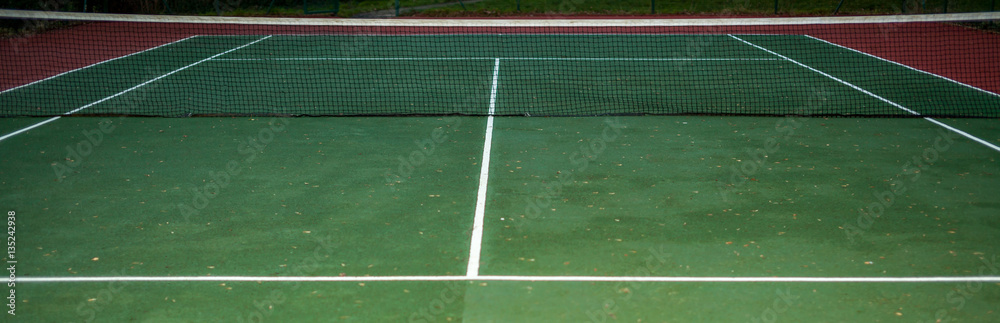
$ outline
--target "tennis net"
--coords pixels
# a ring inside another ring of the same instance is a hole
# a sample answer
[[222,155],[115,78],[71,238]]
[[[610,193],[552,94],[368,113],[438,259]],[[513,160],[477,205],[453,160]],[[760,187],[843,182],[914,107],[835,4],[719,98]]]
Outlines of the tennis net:
[[1000,38],[994,21],[1000,20],[1000,13],[811,18],[646,19],[524,19],[520,20],[255,18],[121,15],[0,10],[0,25],[5,28],[0,50],[0,116],[118,115],[163,116],[242,115],[501,115],[524,116],[658,115],[678,114],[931,117],[1000,117]]

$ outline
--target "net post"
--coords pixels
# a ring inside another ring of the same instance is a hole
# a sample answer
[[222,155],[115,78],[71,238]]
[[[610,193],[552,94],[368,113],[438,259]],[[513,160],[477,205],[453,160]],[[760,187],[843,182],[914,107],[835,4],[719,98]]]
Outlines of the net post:
[[398,17],[400,12],[400,2],[399,0],[395,0],[395,16]]
[[651,9],[650,13],[653,14],[657,13],[656,12],[656,9],[655,0],[651,0]]
[[774,15],[778,15],[778,0],[775,0],[774,3]]
[[949,1],[947,0],[944,1],[943,13],[948,13],[948,9]]
[[520,0],[516,0],[516,11],[520,12],[521,10],[520,4]]
[[82,12],[87,12],[87,0],[84,0],[83,3],[83,7]]

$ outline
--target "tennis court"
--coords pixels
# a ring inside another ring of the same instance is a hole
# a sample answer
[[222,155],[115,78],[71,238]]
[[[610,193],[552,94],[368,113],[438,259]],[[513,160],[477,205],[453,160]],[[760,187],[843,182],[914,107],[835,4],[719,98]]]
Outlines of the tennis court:
[[510,321],[935,321],[997,321],[1000,297],[999,232],[1000,98],[994,91],[843,46],[810,34],[494,33],[432,33],[404,34],[318,34],[186,35],[148,48],[14,86],[0,93],[0,110],[22,117],[0,118],[1,205],[16,212],[17,315],[36,321]]

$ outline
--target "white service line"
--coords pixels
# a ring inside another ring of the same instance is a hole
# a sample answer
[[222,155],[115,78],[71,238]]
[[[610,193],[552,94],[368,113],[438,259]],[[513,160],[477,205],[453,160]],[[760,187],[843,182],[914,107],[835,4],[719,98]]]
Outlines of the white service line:
[[469,262],[467,268],[467,276],[472,277],[478,276],[481,256],[481,246],[483,233],[486,198],[488,183],[491,147],[494,117],[498,86],[499,67],[500,59],[496,57],[494,67],[489,106],[485,136],[482,161],[475,213],[474,223],[471,237]]
[[199,35],[194,35],[178,40],[160,45],[137,52],[118,57],[113,58],[64,72],[39,80],[0,91],[1,94],[38,83],[45,81],[84,69],[116,60],[153,50],[166,46],[178,43],[198,36]]
[[88,282],[332,282],[413,281],[516,281],[577,282],[696,282],[719,283],[758,282],[783,283],[931,283],[976,282],[1000,283],[1000,276],[939,276],[917,277],[733,277],[689,276],[672,277],[654,276],[522,276],[488,275],[478,276],[467,275],[463,276],[141,276],[55,277],[17,277],[15,283],[65,283]]
[[[914,115],[919,115],[921,114],[875,94],[824,72],[818,70],[794,60],[772,51],[742,39],[733,35],[728,36],[746,44],[767,52],[800,66],[820,74],[868,95]],[[958,129],[945,124],[929,117],[925,117],[924,119],[950,130],[997,151],[1000,151],[1000,147],[980,138],[974,136]]]
[[851,48],[837,44],[818,38],[808,35],[803,35],[809,38],[835,46],[861,54],[886,62],[890,63],[915,71],[937,77],[972,89],[995,96],[1000,96],[1000,94],[996,93],[954,80],[950,78],[940,75],[915,68],[904,64],[889,60],[867,53]]
[[[69,115],[119,96],[134,90],[168,76],[196,65],[201,63],[256,43],[271,37],[270,35],[265,37],[243,45],[226,51],[177,69],[170,72],[147,81],[112,95],[65,113],[62,115]],[[0,137],[0,141],[2,141],[13,136],[61,118],[61,116],[57,116],[41,122]]]
[[[403,60],[492,60],[497,58],[491,57],[389,57],[375,58],[353,57],[300,57],[298,58],[249,58],[217,59],[214,61],[321,61],[325,60],[340,61],[380,61]],[[782,59],[772,58],[594,58],[580,57],[576,58],[570,57],[511,57],[507,58],[499,58],[505,60],[540,60],[585,61],[779,61]]]

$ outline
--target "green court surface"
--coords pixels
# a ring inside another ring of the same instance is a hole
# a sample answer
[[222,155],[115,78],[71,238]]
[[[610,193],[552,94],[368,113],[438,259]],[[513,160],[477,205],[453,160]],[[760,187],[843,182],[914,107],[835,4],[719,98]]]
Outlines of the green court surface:
[[[998,321],[1000,296],[1000,202],[999,126],[996,119],[854,118],[814,116],[616,115],[616,103],[648,107],[647,114],[694,113],[711,97],[717,114],[820,114],[840,107],[875,114],[910,114],[899,107],[936,114],[1000,100],[994,95],[801,36],[440,35],[362,37],[326,36],[199,36],[0,94],[2,108],[48,115],[67,111],[172,116],[255,112],[288,115],[450,113],[497,116],[331,117],[209,116],[182,118],[103,116],[63,117],[22,132],[47,118],[2,118],[0,149],[0,206],[16,213],[17,317],[30,321],[188,321],[284,322],[305,321],[511,322],[822,321]],[[697,61],[677,51],[632,52],[599,46],[605,37],[630,37],[633,42],[670,48],[696,41],[704,47]],[[914,99],[849,64],[862,62],[927,90]],[[295,53],[281,51],[301,37],[318,39]],[[73,85],[110,72],[121,74],[112,81]],[[577,109],[591,117],[528,117],[522,115],[559,115]],[[529,50],[537,42],[559,44],[563,51]],[[63,97],[42,97],[42,92],[71,88]],[[842,58],[841,65],[822,60],[825,51]],[[251,78],[261,69],[273,78]]]

